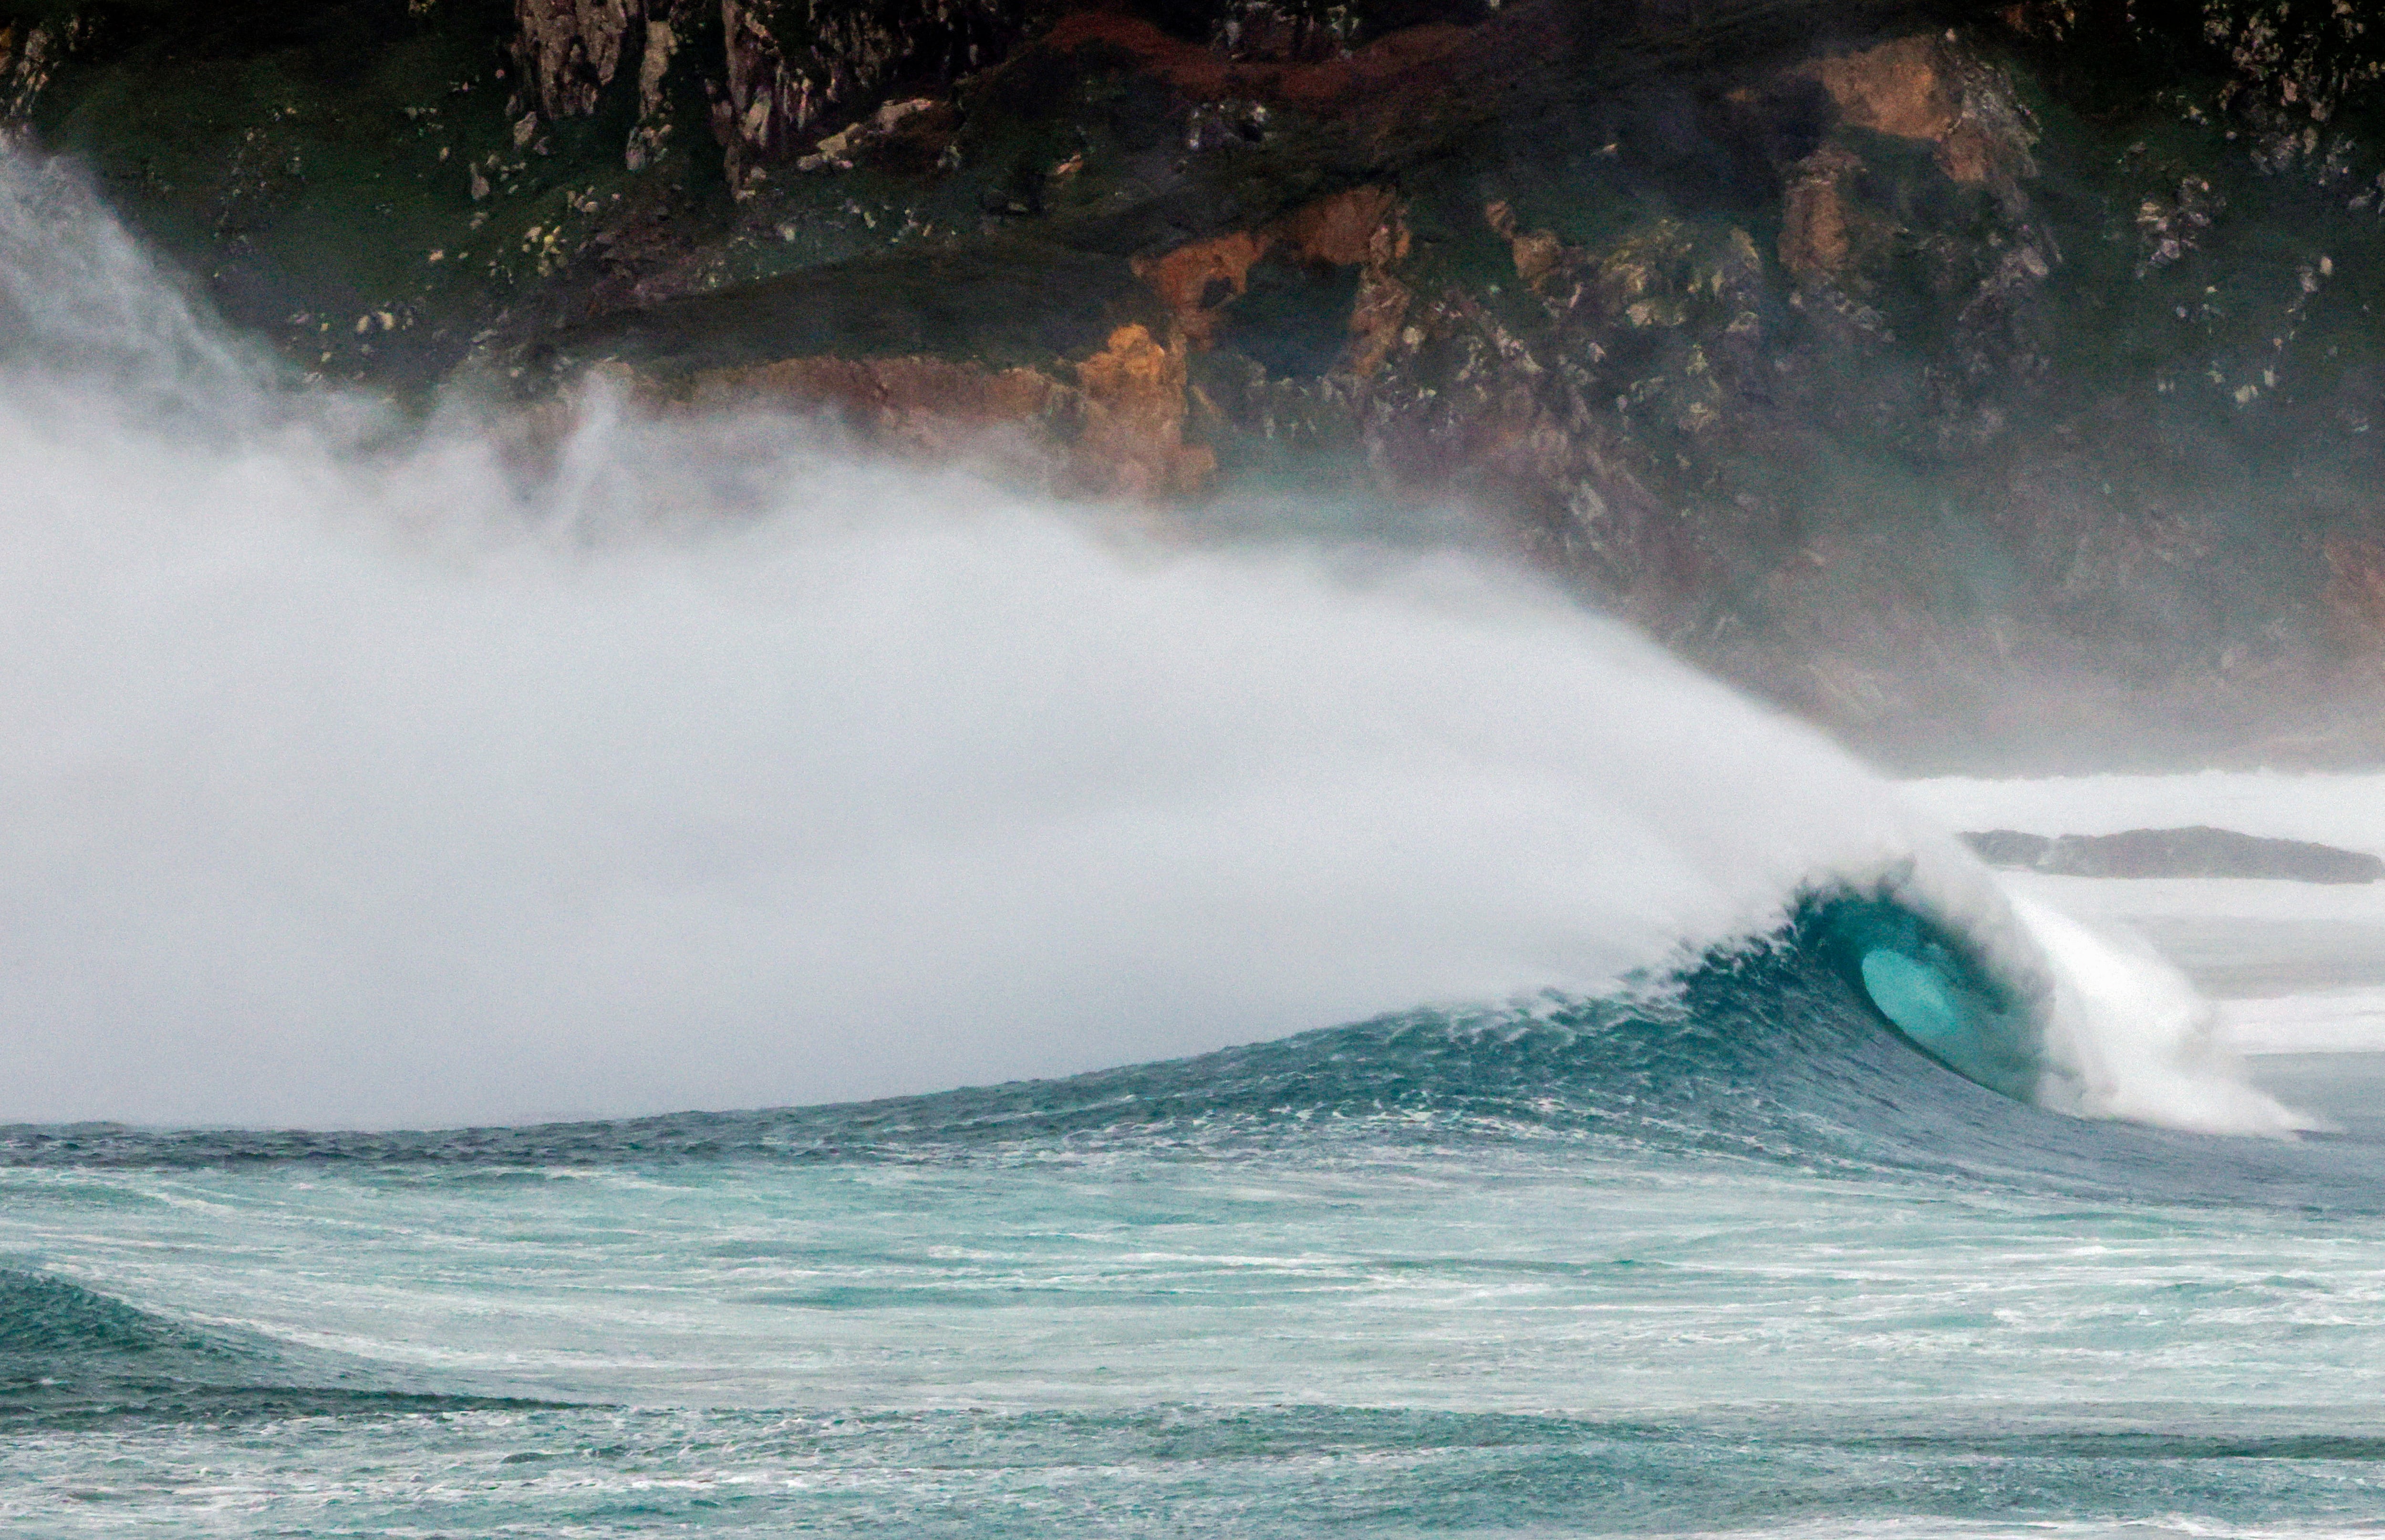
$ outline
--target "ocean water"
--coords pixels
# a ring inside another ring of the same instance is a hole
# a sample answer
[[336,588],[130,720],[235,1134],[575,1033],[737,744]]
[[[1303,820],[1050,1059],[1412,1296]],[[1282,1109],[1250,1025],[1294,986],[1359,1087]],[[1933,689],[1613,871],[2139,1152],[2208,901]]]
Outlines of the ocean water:
[[[287,375],[221,332],[61,166],[0,159],[0,1522],[24,1535],[1238,1534],[2337,1535],[2385,1531],[2385,1193],[2376,1056],[2343,1052],[2340,990],[2370,987],[2364,901],[2202,886],[2002,881],[1946,835],[2001,797],[2049,817],[2210,796],[2209,785],[1896,786],[1423,521],[1303,509],[1293,540],[1250,507],[1154,529],[1133,511],[1064,507],[1017,483],[872,461],[814,423],[642,413],[592,391],[525,423],[458,391],[424,420]],[[2358,844],[2337,783],[2277,782],[2260,803],[2292,807]]]
[[1973,1085],[1893,1035],[1812,919],[1775,948],[1711,963],[1658,1009],[1594,1002],[1461,1017],[1426,1012],[1172,1063],[858,1106],[414,1136],[18,1129],[1,1141],[0,1509],[25,1534],[2373,1534],[2385,1500],[2385,1222],[2379,1129],[2279,1139],[2188,1134],[2042,1111]]

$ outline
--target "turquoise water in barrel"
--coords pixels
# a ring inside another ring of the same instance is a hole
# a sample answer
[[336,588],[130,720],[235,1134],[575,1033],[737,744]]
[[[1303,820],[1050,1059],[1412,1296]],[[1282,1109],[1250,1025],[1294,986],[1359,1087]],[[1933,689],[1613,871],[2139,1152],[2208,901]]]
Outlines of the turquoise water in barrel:
[[1981,980],[1932,968],[1927,925],[1890,907],[1845,903],[1633,998],[1408,1014],[1196,1059],[892,1102],[457,1133],[323,1135],[17,1128],[0,1139],[0,1516],[29,1535],[704,1534],[2324,1534],[2372,1533],[2385,1511],[2385,1160],[2365,1133],[2286,1140],[2208,1137],[2054,1115],[1956,1074]]

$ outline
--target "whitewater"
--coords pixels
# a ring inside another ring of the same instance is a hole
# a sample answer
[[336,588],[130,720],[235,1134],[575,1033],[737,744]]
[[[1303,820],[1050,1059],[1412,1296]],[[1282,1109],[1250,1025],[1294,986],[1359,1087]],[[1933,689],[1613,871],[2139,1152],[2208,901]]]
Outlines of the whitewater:
[[1169,516],[1057,501],[1015,475],[884,461],[814,420],[660,409],[594,382],[527,408],[491,378],[405,410],[306,379],[225,332],[60,164],[0,161],[0,1515],[27,1534],[2353,1534],[2385,1513],[2379,1149],[2337,1077],[2264,1089],[2189,978],[2126,925],[1987,872],[1913,796],[1432,520],[1224,506]]

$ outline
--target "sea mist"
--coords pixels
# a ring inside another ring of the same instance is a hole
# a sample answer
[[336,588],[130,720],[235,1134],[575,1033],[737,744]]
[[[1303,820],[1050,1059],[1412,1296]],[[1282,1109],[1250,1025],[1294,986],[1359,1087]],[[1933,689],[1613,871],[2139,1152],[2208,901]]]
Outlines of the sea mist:
[[[1594,990],[1775,925],[1803,885],[1901,880],[2029,971],[2046,964],[1988,877],[1843,754],[1525,578],[1461,554],[1172,541],[1117,510],[1062,506],[966,475],[866,462],[801,422],[765,416],[652,419],[590,394],[546,469],[525,470],[518,428],[456,404],[419,425],[324,389],[295,387],[205,323],[57,167],[0,163],[0,712],[1,1119],[346,1125],[449,1124],[857,1099],[1175,1056],[1428,1003]],[[2071,1104],[2214,1125],[2274,1126],[2283,1114],[2233,1083],[2121,1102],[2073,1040]],[[2164,1005],[2163,1042],[2199,1033],[2191,1006]]]

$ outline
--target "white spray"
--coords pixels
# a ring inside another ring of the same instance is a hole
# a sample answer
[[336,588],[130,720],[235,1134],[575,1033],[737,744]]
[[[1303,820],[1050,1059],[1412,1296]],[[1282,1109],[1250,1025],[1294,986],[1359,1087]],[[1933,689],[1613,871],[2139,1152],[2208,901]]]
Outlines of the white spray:
[[648,422],[607,407],[586,414],[555,477],[526,486],[466,413],[401,434],[353,400],[289,392],[187,311],[69,178],[0,161],[0,1119],[390,1125],[776,1104],[916,1091],[1178,1055],[1424,1003],[1606,987],[1626,973],[1774,925],[1801,883],[1913,869],[1914,892],[2059,996],[2049,1087],[2072,1110],[2243,1129],[2284,1127],[2284,1113],[2188,1052],[2191,1022],[2131,1032],[2177,1039],[2116,1067],[2081,1049],[2137,1007],[2066,983],[1978,867],[1841,753],[1530,582],[1457,555],[1183,549],[968,478],[866,463],[780,419]]

